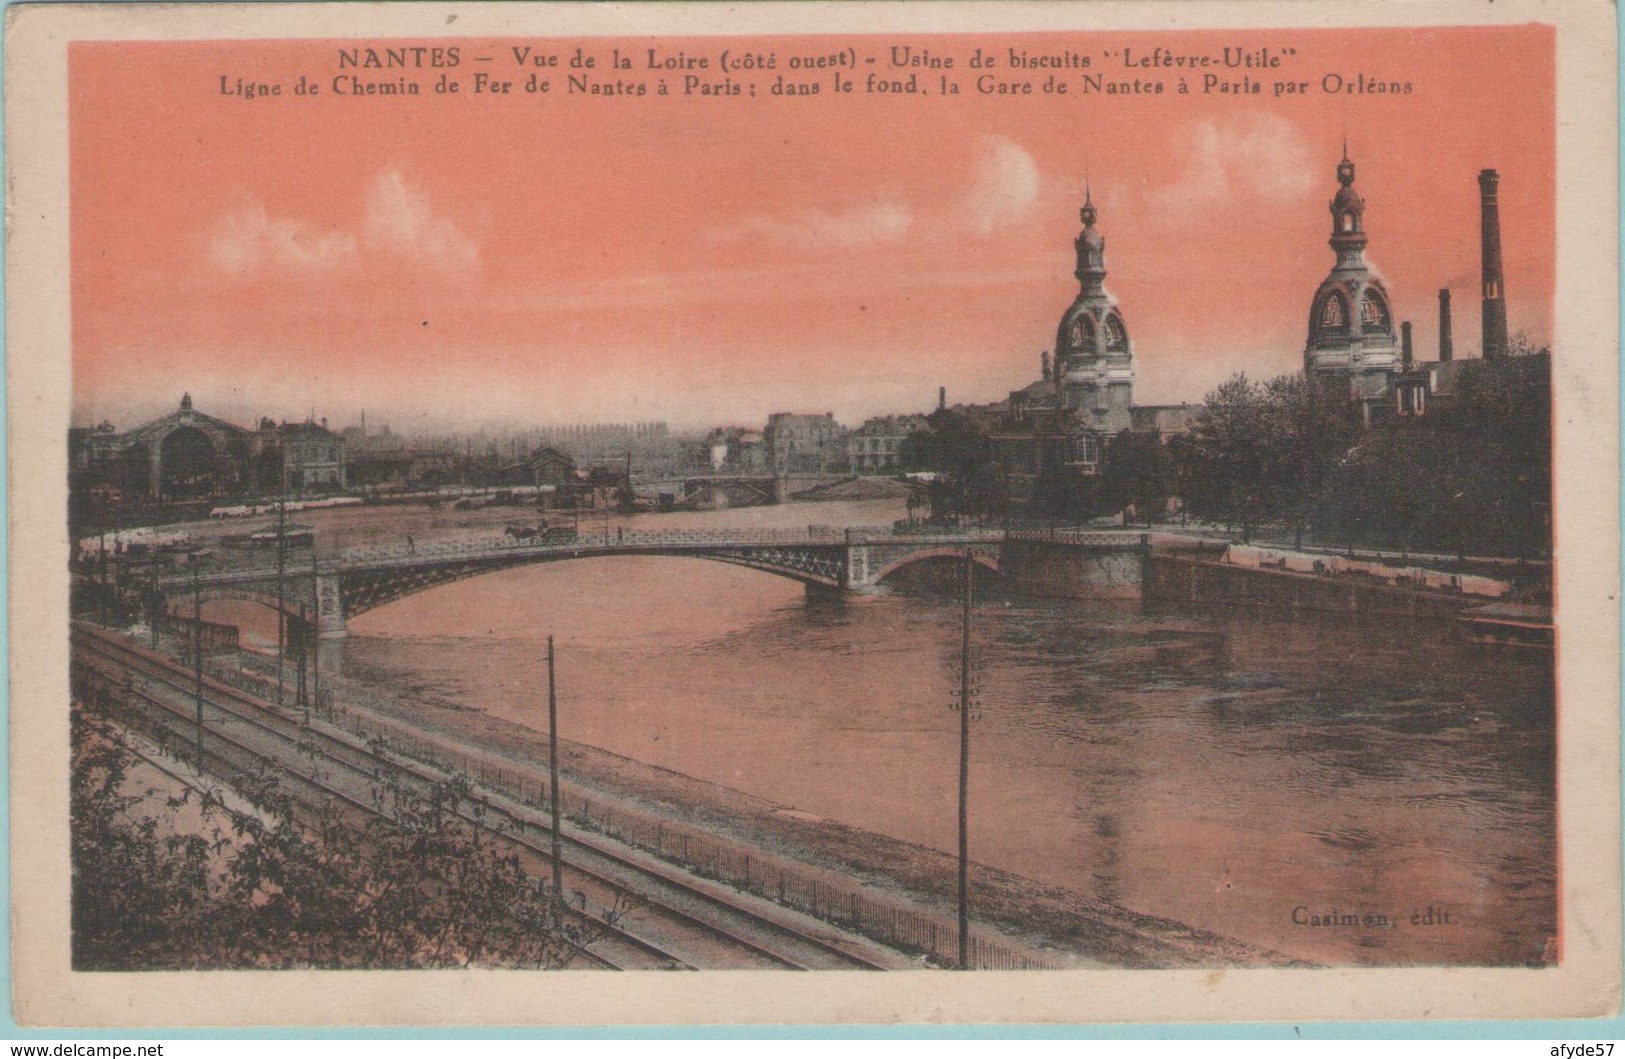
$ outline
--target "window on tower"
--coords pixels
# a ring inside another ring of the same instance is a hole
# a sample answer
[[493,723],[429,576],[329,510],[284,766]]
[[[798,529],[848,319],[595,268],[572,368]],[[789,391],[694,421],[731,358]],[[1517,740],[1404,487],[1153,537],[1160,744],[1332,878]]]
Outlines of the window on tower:
[[1361,300],[1361,322],[1363,332],[1378,332],[1385,333],[1391,330],[1388,310],[1381,296],[1375,292],[1367,290]]
[[1355,225],[1354,213],[1346,212],[1341,217],[1341,230],[1346,233],[1354,231]]
[[1347,330],[1348,325],[1348,316],[1342,296],[1334,291],[1327,296],[1322,303],[1319,315],[1319,326],[1320,330],[1341,331]]
[[1108,351],[1121,351],[1126,350],[1127,346],[1126,334],[1120,318],[1116,313],[1112,313],[1105,321],[1106,347]]
[[1095,331],[1093,318],[1086,314],[1080,314],[1073,322],[1071,329],[1071,341],[1074,349],[1092,350],[1095,344]]

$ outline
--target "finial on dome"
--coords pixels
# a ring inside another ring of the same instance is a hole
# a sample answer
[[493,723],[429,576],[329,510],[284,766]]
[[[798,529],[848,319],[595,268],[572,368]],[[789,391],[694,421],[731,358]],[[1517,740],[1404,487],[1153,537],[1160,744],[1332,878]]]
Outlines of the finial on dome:
[[1086,227],[1092,227],[1095,223],[1098,214],[1092,203],[1092,195],[1089,183],[1086,178],[1086,187],[1085,202],[1080,212],[1080,217]]
[[191,411],[193,407],[193,403],[188,392],[183,392],[183,396],[180,403],[180,411]]
[[1345,187],[1350,187],[1355,180],[1355,165],[1348,156],[1346,140],[1345,140],[1343,156],[1337,168],[1337,176],[1340,184]]

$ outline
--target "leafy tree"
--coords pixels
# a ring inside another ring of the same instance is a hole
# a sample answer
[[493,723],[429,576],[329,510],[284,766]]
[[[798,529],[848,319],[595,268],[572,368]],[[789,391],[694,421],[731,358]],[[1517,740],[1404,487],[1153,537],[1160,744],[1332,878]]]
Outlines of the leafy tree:
[[1107,446],[1100,487],[1101,500],[1111,510],[1124,510],[1132,503],[1140,517],[1150,522],[1154,514],[1165,509],[1169,497],[1178,493],[1174,456],[1159,434],[1124,432],[1111,439]]
[[1271,451],[1272,418],[1263,387],[1238,373],[1208,395],[1196,417],[1188,446],[1183,447],[1186,509],[1198,517],[1240,527],[1243,540],[1249,540],[1253,531],[1271,515],[1276,494],[1271,483],[1274,455]]
[[929,493],[933,518],[982,515],[999,510],[1002,502],[998,470],[991,444],[983,432],[968,416],[954,410],[939,410],[928,417],[930,432],[908,454],[910,459],[924,462],[940,476],[933,482]]
[[1331,473],[1358,436],[1359,425],[1350,402],[1339,388],[1322,384],[1300,372],[1277,377],[1265,385],[1263,394],[1270,438],[1266,463],[1268,506],[1271,516],[1288,518],[1293,526],[1295,545],[1301,547],[1305,528],[1309,524]]
[[209,847],[206,838],[163,833],[157,818],[138,813],[146,792],[131,791],[128,752],[108,735],[106,727],[75,708],[71,718],[72,748],[70,782],[71,849],[71,926],[76,967],[88,971],[126,966],[133,955],[182,948],[203,923],[202,913],[209,884]]
[[[480,821],[481,809],[465,782],[444,783],[421,795],[399,788],[379,789],[378,802],[388,815],[357,826],[330,804],[313,809],[297,804],[268,780],[245,785],[254,812],[231,812],[217,797],[189,792],[157,816],[138,813],[142,798],[128,792],[131,757],[114,729],[74,709],[72,946],[75,968],[86,970],[225,967],[426,968],[489,966],[544,968],[568,966],[597,933],[582,917],[567,918],[546,888],[529,877],[519,857]],[[193,800],[205,826],[200,834],[175,829],[170,813]]]

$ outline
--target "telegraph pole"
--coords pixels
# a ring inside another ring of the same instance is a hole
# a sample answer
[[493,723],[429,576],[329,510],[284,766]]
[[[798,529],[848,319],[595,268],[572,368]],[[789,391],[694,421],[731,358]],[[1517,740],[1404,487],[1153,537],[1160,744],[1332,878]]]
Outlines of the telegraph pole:
[[287,625],[284,609],[285,537],[285,496],[279,497],[276,542],[277,621],[278,627],[277,658],[277,704],[281,707],[284,703],[284,660]]
[[193,633],[195,692],[195,734],[196,766],[201,774],[203,768],[203,693],[202,672],[203,664],[201,602],[200,587],[197,568],[194,561],[192,572],[193,602]]
[[320,646],[321,631],[320,624],[321,602],[320,587],[317,556],[313,545],[312,552],[312,590],[315,601],[310,643],[311,657],[311,695],[319,711],[320,705]]
[[301,600],[299,604],[300,612],[300,620],[297,629],[297,639],[294,646],[297,665],[296,684],[296,704],[303,706],[303,723],[308,726],[310,718],[310,703],[308,691],[307,651],[308,639],[307,608],[305,602]]
[[561,825],[561,813],[559,783],[557,733],[558,729],[555,675],[555,660],[553,636],[549,634],[547,642],[549,721],[549,754],[551,833],[551,848],[553,901],[555,912],[562,912],[562,886],[561,847],[560,829]]
[[958,967],[962,970],[969,969],[968,858],[968,791],[971,681],[970,630],[974,564],[973,552],[967,548],[965,555],[961,640],[960,678],[960,738],[958,820],[959,857],[958,864]]

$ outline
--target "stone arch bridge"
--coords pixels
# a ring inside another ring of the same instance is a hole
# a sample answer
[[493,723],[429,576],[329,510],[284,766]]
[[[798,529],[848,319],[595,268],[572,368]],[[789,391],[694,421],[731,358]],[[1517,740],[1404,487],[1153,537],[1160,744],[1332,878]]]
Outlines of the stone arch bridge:
[[[348,619],[429,588],[524,565],[608,556],[639,555],[697,558],[755,569],[801,582],[812,596],[876,593],[887,576],[907,566],[929,560],[963,559],[967,552],[980,567],[1011,577],[1007,551],[1010,535],[1002,530],[975,530],[920,534],[883,531],[806,530],[713,530],[583,536],[565,541],[523,542],[506,537],[428,541],[409,546],[355,549],[314,560],[306,553],[287,556],[279,586],[275,565],[258,555],[248,564],[210,568],[164,577],[159,583],[173,609],[196,597],[200,600],[243,599],[281,608],[288,617],[313,616],[321,636],[343,636]],[[1092,548],[1109,553],[1140,552],[1144,540],[1137,534],[1090,534]]]

